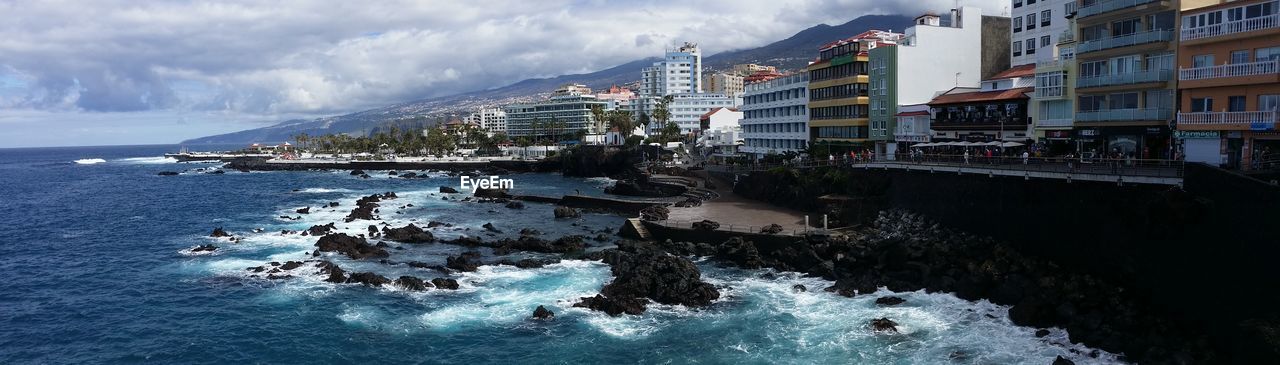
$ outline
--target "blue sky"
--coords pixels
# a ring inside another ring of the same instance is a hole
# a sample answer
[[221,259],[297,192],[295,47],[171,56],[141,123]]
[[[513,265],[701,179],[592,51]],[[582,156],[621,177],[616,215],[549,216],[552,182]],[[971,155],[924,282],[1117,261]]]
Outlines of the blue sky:
[[[264,126],[288,119],[341,114],[399,102],[506,85],[527,78],[593,71],[661,53],[664,46],[687,40],[699,42],[706,53],[760,46],[820,23],[837,24],[867,14],[916,14],[926,10],[942,11],[955,5],[953,1],[799,0],[612,1],[572,0],[399,1],[347,2],[293,0],[276,2],[242,0],[141,2],[121,0],[58,2],[0,0],[0,93],[0,147],[174,143],[184,139]],[[983,7],[988,13],[1000,13],[1007,1],[985,0],[964,4]]]

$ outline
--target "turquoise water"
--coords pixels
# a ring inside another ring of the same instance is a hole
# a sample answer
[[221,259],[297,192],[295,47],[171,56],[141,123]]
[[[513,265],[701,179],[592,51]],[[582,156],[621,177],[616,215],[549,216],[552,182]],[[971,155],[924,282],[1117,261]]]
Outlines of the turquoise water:
[[[270,172],[206,174],[191,171],[214,164],[181,164],[153,156],[178,149],[172,146],[0,149],[0,238],[0,270],[8,274],[0,283],[0,363],[349,363],[356,362],[471,363],[703,363],[1047,364],[1060,354],[1081,363],[1115,363],[1115,356],[1068,344],[1063,330],[1038,339],[1033,329],[1014,326],[1006,319],[1006,308],[983,302],[967,302],[946,294],[897,293],[908,301],[900,307],[876,307],[874,295],[847,299],[820,291],[831,283],[786,273],[766,276],[764,271],[742,271],[700,261],[706,280],[721,287],[722,299],[706,309],[654,305],[644,316],[612,317],[571,307],[578,297],[592,295],[611,279],[608,266],[596,262],[568,261],[534,270],[495,265],[453,276],[462,285],[459,291],[406,292],[394,289],[330,284],[311,274],[278,281],[249,277],[248,267],[308,258],[316,238],[279,233],[336,221],[343,232],[362,233],[370,222],[340,223],[359,196],[394,190],[401,198],[384,203],[380,215],[393,226],[437,220],[457,225],[435,230],[436,236],[484,235],[480,226],[491,221],[508,237],[525,227],[548,232],[547,238],[621,226],[622,217],[589,213],[575,221],[552,220],[551,206],[530,203],[526,210],[512,211],[500,205],[439,200],[438,185],[458,186],[456,178],[392,179],[379,172],[366,181],[341,172]],[[504,175],[515,180],[515,193],[551,195],[570,193],[599,194],[609,180],[569,178],[548,174]],[[448,245],[393,245],[391,260],[439,263],[462,249]],[[349,271],[373,271],[388,276],[444,276],[411,267],[328,257]],[[882,316],[899,322],[902,335],[873,334],[865,323]],[[205,237],[219,225],[244,240],[232,244]],[[553,321],[532,321],[527,318],[539,304],[557,313]],[[222,247],[213,254],[192,254],[188,248],[211,242]],[[314,211],[297,221],[279,219],[305,205]],[[158,171],[187,171],[178,176],[156,176]],[[331,200],[342,204],[331,210],[317,207]],[[811,291],[796,293],[791,287],[803,283]]]

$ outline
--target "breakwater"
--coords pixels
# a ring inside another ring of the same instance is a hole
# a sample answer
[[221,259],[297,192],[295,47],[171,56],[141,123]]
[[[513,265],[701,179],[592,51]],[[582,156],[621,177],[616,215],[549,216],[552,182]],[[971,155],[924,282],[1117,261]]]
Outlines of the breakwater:
[[263,159],[244,158],[231,161],[226,164],[226,168],[231,169],[249,171],[296,171],[319,170],[428,170],[451,171],[468,171],[492,169],[499,169],[516,172],[551,172],[560,170],[559,161],[554,159],[536,160],[488,160],[466,161],[320,161],[314,162],[292,161],[270,161]]
[[[1280,294],[1267,289],[1280,279],[1280,273],[1270,261],[1280,252],[1275,239],[1280,236],[1280,187],[1200,164],[1187,164],[1184,187],[1176,187],[1054,180],[915,171],[826,168],[809,171],[774,170],[740,176],[734,191],[743,196],[821,214],[830,214],[851,223],[868,223],[879,210],[898,209],[916,212],[955,230],[996,238],[1027,257],[1049,261],[1065,271],[1112,283],[1123,289],[1142,313],[1166,318],[1200,338],[1207,338],[1220,357],[1215,359],[1247,362],[1276,359],[1278,346],[1265,335],[1277,329],[1274,308],[1280,304]],[[1074,310],[1055,314],[1063,319],[1086,316]],[[1151,333],[1118,333],[1104,335],[1150,337]],[[1106,312],[1094,321],[1111,319]]]

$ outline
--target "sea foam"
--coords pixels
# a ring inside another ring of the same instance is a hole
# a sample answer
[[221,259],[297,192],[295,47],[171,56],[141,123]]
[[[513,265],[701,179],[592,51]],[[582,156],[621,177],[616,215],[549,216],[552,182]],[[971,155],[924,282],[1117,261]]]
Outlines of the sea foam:
[[106,160],[99,158],[89,158],[87,159],[80,159],[73,161],[74,163],[84,165],[90,165],[95,164],[104,163],[107,161]]

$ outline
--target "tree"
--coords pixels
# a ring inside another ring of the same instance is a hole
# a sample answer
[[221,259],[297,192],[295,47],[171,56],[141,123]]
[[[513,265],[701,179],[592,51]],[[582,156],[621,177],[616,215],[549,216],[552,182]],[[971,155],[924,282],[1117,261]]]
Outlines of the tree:
[[426,144],[428,153],[433,153],[437,155],[441,155],[452,150],[456,147],[453,137],[445,133],[440,128],[430,128],[426,137]]
[[622,110],[614,110],[609,112],[607,117],[609,129],[617,129],[620,134],[625,138],[631,136],[635,127],[634,126],[630,112]]
[[592,124],[591,122],[592,129],[591,133],[601,133],[602,126],[605,124],[606,117],[606,113],[602,105],[593,105],[591,108],[591,112],[593,117]]
[[643,143],[644,137],[638,136],[628,136],[625,141],[625,147],[632,147],[637,146]]
[[667,142],[670,138],[679,136],[681,132],[679,125],[674,122],[667,122],[663,128],[660,133],[663,143]]
[[669,108],[670,104],[674,101],[674,97],[671,95],[667,95],[660,98],[655,106],[653,118],[660,125],[665,127],[670,120],[671,116]]

